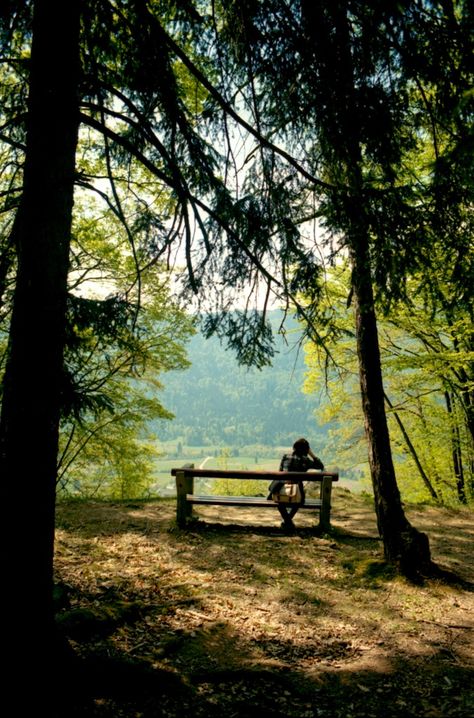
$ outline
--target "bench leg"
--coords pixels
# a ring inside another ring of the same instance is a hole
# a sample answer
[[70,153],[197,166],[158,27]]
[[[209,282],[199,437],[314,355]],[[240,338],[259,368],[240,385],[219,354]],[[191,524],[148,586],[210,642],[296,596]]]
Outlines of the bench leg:
[[322,502],[320,512],[320,516],[319,529],[324,532],[329,532],[331,529],[330,520],[331,504],[332,482],[331,477],[323,477],[321,485],[321,492],[320,497]]
[[186,477],[183,471],[176,471],[177,516],[176,514],[178,527],[185,528],[188,518],[192,516],[192,506],[186,499],[186,494],[193,494],[193,477]]

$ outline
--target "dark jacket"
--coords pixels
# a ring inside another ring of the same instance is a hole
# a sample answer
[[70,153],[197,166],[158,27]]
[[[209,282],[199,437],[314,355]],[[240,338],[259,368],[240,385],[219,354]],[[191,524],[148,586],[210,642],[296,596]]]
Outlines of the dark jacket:
[[[280,463],[279,471],[296,472],[305,472],[311,469],[323,470],[324,466],[320,459],[316,457],[315,461],[308,456],[300,456],[294,453],[289,454],[284,454]],[[268,499],[271,499],[273,493],[278,493],[286,482],[280,479],[274,479],[268,487],[269,494]],[[305,493],[304,491],[303,482],[299,480],[300,490],[304,500]]]
[[320,459],[316,457],[315,461],[308,456],[300,456],[294,453],[289,454],[284,454],[280,463],[279,471],[300,472],[305,472],[311,469],[323,470],[324,466]]

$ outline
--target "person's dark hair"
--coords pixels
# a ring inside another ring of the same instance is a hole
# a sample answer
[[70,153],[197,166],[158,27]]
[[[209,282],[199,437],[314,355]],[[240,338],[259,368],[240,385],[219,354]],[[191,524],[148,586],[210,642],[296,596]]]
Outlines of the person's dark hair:
[[300,438],[294,442],[293,447],[293,452],[299,456],[307,456],[309,449],[309,443],[305,438]]

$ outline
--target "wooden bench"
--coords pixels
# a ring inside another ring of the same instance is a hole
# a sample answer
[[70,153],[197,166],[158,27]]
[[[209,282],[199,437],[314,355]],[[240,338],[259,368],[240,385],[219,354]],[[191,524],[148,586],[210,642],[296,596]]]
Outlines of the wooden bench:
[[[258,508],[278,508],[278,504],[271,500],[267,500],[268,486],[272,480],[279,479],[297,481],[311,482],[319,484],[319,497],[315,499],[307,498],[304,504],[299,506],[299,510],[316,510],[319,514],[319,529],[326,532],[330,530],[330,518],[332,483],[338,480],[338,473],[323,471],[311,471],[304,473],[296,472],[225,470],[218,470],[187,466],[180,468],[173,468],[170,473],[176,478],[177,506],[177,522],[179,527],[184,528],[192,515],[193,505],[211,505],[253,507]],[[263,487],[264,497],[252,496],[200,495],[194,493],[194,478],[219,479],[258,480],[266,482]],[[293,504],[284,504],[290,508]]]

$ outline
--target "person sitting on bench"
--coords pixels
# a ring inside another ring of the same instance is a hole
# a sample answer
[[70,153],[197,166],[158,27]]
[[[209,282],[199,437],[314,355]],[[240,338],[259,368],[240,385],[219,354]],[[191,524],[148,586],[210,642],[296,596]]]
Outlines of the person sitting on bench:
[[[308,441],[304,437],[294,441],[292,453],[285,453],[280,462],[279,471],[294,472],[305,472],[310,469],[323,470],[324,466],[322,461],[312,451]],[[287,506],[283,503],[278,503],[278,509],[283,519],[282,527],[293,527],[292,519],[296,514],[301,504],[304,503],[305,497],[303,482],[298,482],[301,494],[301,503]],[[277,479],[271,482],[267,499],[272,500],[274,494],[279,492],[285,483],[283,480]]]

